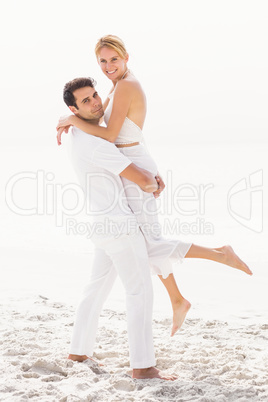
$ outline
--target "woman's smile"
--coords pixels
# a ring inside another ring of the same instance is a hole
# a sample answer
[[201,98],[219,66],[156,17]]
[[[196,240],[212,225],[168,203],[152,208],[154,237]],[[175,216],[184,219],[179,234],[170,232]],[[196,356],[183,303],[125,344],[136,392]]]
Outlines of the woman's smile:
[[118,71],[117,70],[116,68],[115,70],[111,71],[106,71],[107,74],[113,74]]

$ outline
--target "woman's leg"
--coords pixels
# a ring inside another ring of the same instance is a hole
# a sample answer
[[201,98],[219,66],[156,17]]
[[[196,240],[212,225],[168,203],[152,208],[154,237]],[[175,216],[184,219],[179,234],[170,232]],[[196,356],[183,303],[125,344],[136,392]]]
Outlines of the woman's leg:
[[[209,248],[196,245],[192,244],[190,248],[186,254],[184,258],[200,258],[210,260],[224,264],[233,267],[242,271],[252,276],[252,272],[246,264],[236,255],[231,246],[225,246],[218,248]],[[168,292],[171,301],[173,312],[173,324],[171,332],[171,337],[180,329],[191,306],[190,302],[185,299],[180,292],[177,285],[173,274],[171,274],[165,279],[159,275],[160,279],[166,288]]]
[[178,288],[173,274],[170,274],[165,280],[160,274],[159,277],[162,282],[166,288],[168,292],[171,301],[173,312],[173,324],[171,332],[171,337],[179,330],[183,323],[185,319],[186,315],[189,310],[191,306],[190,302],[185,299],[181,294]]
[[200,258],[210,260],[221,263],[240,270],[244,272],[249,275],[252,275],[252,272],[246,264],[238,257],[234,251],[231,246],[227,245],[219,248],[209,248],[196,245],[192,243],[192,245],[186,254],[184,258]]

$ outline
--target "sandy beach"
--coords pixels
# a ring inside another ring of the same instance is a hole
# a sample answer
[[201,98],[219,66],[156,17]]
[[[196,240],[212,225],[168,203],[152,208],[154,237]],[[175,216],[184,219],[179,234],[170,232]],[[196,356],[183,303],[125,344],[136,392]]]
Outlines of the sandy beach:
[[[123,288],[118,280],[105,306],[100,319],[94,358],[104,366],[88,361],[78,364],[67,359],[75,308],[81,287],[85,284],[89,264],[93,253],[47,251],[17,250],[17,256],[6,249],[0,249],[7,272],[1,284],[1,315],[0,319],[1,337],[0,348],[1,362],[0,401],[142,401],[148,402],[165,401],[201,401],[205,402],[222,401],[268,401],[268,383],[267,374],[268,356],[267,352],[268,330],[266,305],[261,311],[261,298],[253,303],[246,301],[249,290],[262,292],[262,278],[256,279],[231,269],[219,267],[216,271],[209,267],[202,266],[202,273],[198,273],[198,266],[203,262],[195,262],[195,267],[188,259],[180,268],[176,277],[186,297],[192,301],[192,307],[182,328],[174,337],[170,338],[171,314],[168,298],[158,279],[154,276],[155,304],[153,325],[157,365],[160,369],[178,376],[177,380],[173,382],[158,380],[133,380],[130,375]],[[234,287],[229,286],[227,302],[223,304],[224,293],[220,285],[232,281]],[[235,286],[245,287],[240,295],[243,306],[236,300]],[[18,260],[24,275],[20,276],[17,267]],[[36,270],[39,259],[42,263],[37,275]],[[72,269],[76,261],[76,269]],[[209,281],[203,277],[210,277]]]
[[134,380],[129,376],[128,349],[125,313],[105,308],[101,316],[96,348],[94,356],[103,366],[87,361],[83,363],[72,362],[66,358],[73,321],[73,306],[53,300],[37,294],[31,297],[12,298],[5,304],[1,302],[1,369],[0,400],[7,401],[141,401],[147,402],[166,401],[198,401],[202,402],[225,401],[268,401],[268,386],[267,371],[268,357],[267,352],[268,324],[246,324],[246,320],[240,320],[237,324],[219,320],[207,320],[200,318],[188,318],[180,331],[173,339],[169,338],[171,320],[163,317],[154,318],[154,334],[158,368],[178,375],[178,379],[173,382],[158,380]]

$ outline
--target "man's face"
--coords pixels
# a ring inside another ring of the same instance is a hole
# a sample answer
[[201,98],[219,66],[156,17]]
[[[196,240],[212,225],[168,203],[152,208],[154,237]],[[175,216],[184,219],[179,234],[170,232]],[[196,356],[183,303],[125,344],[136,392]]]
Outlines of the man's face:
[[97,123],[102,116],[103,116],[104,112],[101,99],[98,94],[95,88],[88,87],[84,87],[74,91],[73,94],[76,100],[77,108],[73,106],[69,107],[72,112],[78,116],[86,120],[95,120]]

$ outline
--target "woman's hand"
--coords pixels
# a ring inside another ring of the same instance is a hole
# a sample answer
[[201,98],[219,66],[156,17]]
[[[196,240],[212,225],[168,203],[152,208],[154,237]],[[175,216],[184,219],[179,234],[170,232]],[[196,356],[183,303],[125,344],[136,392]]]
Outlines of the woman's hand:
[[73,121],[75,116],[73,115],[69,115],[65,116],[61,116],[58,122],[56,129],[58,130],[58,129],[63,127],[66,128],[64,127],[69,127],[73,125]]
[[57,141],[58,145],[61,145],[61,136],[63,132],[68,133],[68,131],[71,126],[67,126],[67,127],[64,128],[64,127],[59,128],[57,131]]
[[153,193],[154,197],[157,198],[159,197],[161,192],[164,190],[165,186],[165,184],[162,179],[160,175],[158,174],[155,178],[158,184],[158,190]]
[[61,136],[63,132],[68,133],[69,129],[73,124],[73,115],[68,115],[70,116],[64,116],[60,117],[59,121],[56,128],[57,130],[57,141],[58,145],[61,145]]

